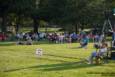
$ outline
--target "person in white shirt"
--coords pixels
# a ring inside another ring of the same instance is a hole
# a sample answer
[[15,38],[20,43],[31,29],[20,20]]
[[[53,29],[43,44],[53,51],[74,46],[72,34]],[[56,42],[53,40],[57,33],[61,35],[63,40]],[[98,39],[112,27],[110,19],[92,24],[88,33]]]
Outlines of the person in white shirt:
[[107,54],[107,47],[108,47],[107,43],[102,43],[102,47],[101,45],[98,51],[96,51],[92,52],[89,58],[88,59],[89,64],[92,64],[93,62],[93,58],[96,57],[105,56],[103,55]]
[[59,41],[60,43],[64,43],[64,36],[65,35],[61,34],[59,36]]

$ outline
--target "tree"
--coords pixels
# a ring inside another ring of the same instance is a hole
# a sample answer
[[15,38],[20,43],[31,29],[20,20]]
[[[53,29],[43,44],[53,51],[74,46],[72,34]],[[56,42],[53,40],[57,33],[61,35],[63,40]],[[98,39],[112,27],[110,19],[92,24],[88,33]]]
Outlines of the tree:
[[6,32],[6,19],[9,9],[9,5],[10,7],[11,0],[6,0],[8,1],[2,0],[0,0],[0,16],[2,19],[2,23],[1,28],[2,32]]
[[0,16],[1,16],[3,21],[2,22],[2,26],[1,26],[3,33],[4,31],[5,33],[7,24],[6,25],[8,15],[13,14],[14,19],[16,19],[16,30],[18,33],[19,27],[21,24],[21,20],[24,18],[28,18],[29,16],[32,20],[33,18],[33,30],[36,34],[38,31],[39,25],[39,21],[42,20],[46,21],[50,23],[61,25],[60,27],[65,28],[67,28],[77,32],[80,27],[84,28],[85,27],[93,27],[93,24],[102,24],[102,23],[104,19],[104,11],[107,9],[111,10],[111,9],[115,7],[115,1],[111,0],[70,0],[72,1],[68,0],[6,0],[0,0]]
[[9,13],[13,13],[17,15],[17,29],[19,25],[18,25],[21,19],[21,16],[25,14],[27,14],[27,12],[28,12],[32,9],[32,5],[31,7],[33,0],[6,0],[8,1],[4,0],[0,0],[0,13],[2,14],[0,14],[2,18],[3,22],[2,20],[2,27],[1,25],[2,31],[2,32],[6,32],[6,27],[7,25],[6,24],[7,20],[6,22],[7,18],[7,17]]

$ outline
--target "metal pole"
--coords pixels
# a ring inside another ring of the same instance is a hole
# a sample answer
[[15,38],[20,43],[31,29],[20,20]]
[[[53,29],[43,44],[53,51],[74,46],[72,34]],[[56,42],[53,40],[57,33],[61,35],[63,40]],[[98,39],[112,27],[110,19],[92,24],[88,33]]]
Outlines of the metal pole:
[[112,31],[113,31],[112,25],[109,19],[108,18],[108,22]]
[[106,21],[108,20],[105,20],[104,23],[102,31],[102,34],[104,34],[104,32],[106,25]]

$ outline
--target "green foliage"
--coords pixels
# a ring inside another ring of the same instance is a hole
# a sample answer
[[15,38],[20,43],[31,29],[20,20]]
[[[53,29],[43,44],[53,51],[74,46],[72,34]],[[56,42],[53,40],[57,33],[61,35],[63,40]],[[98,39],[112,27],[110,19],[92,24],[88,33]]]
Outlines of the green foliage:
[[[70,0],[72,1],[68,0],[6,0],[0,0],[0,13],[1,17],[7,18],[7,16],[11,13],[15,14],[17,16],[13,18],[18,20],[16,21],[19,23],[22,19],[23,21],[23,17],[28,17],[32,19],[37,21],[42,20],[44,20],[50,23],[57,24],[61,24],[62,27],[71,27],[69,26],[62,26],[63,25],[67,25],[69,24],[74,26],[72,27],[77,27],[75,26],[79,24],[84,27],[92,27],[91,24],[96,24],[94,23],[102,24],[104,19],[104,14],[103,14],[105,10],[112,10],[115,6],[115,1],[113,0]],[[35,26],[39,25],[39,22],[32,22],[35,24],[32,26],[36,27]],[[4,25],[6,24],[1,24]],[[7,22],[6,20],[5,22]]]

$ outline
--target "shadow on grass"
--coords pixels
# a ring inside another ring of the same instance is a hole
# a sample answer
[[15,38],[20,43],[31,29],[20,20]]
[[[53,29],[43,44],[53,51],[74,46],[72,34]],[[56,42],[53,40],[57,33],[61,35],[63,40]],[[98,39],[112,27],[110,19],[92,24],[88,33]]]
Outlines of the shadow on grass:
[[77,62],[68,62],[56,64],[42,65],[33,66],[29,67],[21,68],[17,69],[19,68],[15,69],[6,70],[3,72],[13,72],[22,70],[27,69],[37,69],[43,71],[55,71],[68,70],[75,69],[88,68],[97,66],[99,65],[93,65],[85,64],[84,61],[81,61]]
[[51,58],[53,59],[45,58],[38,58],[41,60],[50,61],[61,62],[69,62],[67,61],[55,59]]
[[17,44],[14,42],[0,42],[0,46],[12,46]]
[[79,58],[67,56],[63,56],[50,54],[43,54],[47,56],[58,57],[65,58],[76,59],[81,59],[82,60],[84,58]]
[[57,64],[53,64],[43,69],[40,70],[47,71],[57,71],[66,70],[77,69],[75,70],[83,68],[88,68],[96,66],[97,65],[89,65],[84,63],[84,64],[81,62],[70,62],[72,63],[67,63]]
[[82,49],[82,47],[78,46],[80,47],[75,46],[77,47],[71,47],[71,49]]
[[[33,41],[33,45],[43,45],[41,44],[46,45],[56,45],[56,43],[47,41],[45,40],[41,40],[43,41]],[[15,41],[0,41],[0,46],[12,46],[16,45],[17,42]],[[23,45],[19,45],[19,46],[23,46]],[[24,46],[25,45],[26,45],[25,43]],[[27,46],[28,46],[29,45],[27,45]]]
[[[60,43],[51,42],[50,40],[50,42],[47,40],[43,40],[39,41],[33,41],[33,45],[43,45],[41,44],[46,45],[58,45],[59,44],[60,46]],[[0,46],[12,46],[16,45],[16,41],[0,41]],[[72,47],[74,48],[70,48],[73,49],[81,49],[77,47]],[[61,43],[64,44],[68,44],[66,43]],[[77,41],[76,43],[78,43]],[[22,46],[21,44],[20,46]]]

